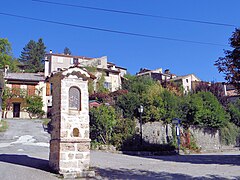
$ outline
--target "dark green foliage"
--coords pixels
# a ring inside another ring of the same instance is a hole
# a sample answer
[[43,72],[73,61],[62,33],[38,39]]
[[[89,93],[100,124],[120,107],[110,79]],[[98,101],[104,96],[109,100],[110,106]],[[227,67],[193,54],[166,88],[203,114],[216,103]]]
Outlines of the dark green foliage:
[[193,125],[197,125],[203,127],[219,128],[225,125],[229,119],[229,117],[224,109],[217,99],[212,93],[208,92],[198,92],[198,93],[190,95],[183,101],[181,105],[182,111],[182,116],[183,122],[185,126]]
[[[132,119],[139,116],[137,110],[140,104],[144,105],[144,108],[149,108],[149,104],[153,101],[158,104],[157,100],[153,99],[156,98],[156,93],[160,93],[158,91],[158,86],[155,81],[148,77],[139,77],[128,75],[127,76],[125,76],[129,79],[123,83],[123,89],[127,91],[129,93],[121,95],[118,99],[117,97],[116,106],[118,106],[121,110],[122,108],[123,115],[124,117]],[[154,116],[149,114],[155,112],[156,115],[157,111],[158,110],[154,110],[154,107],[157,105],[155,104],[153,108],[151,108],[152,112],[148,111],[148,109],[144,109],[143,120],[149,119],[150,115],[154,119],[160,119],[157,117],[153,117]],[[155,88],[157,92],[149,92],[155,87],[153,86],[157,86]],[[153,93],[150,96],[149,93]]]
[[25,69],[26,72],[41,72],[44,70],[44,66],[43,61],[45,54],[45,50],[46,48],[42,39],[41,37],[38,41],[38,42],[33,41],[35,40],[30,40],[28,44],[24,47],[20,57],[19,60],[26,66]]
[[146,92],[149,88],[150,86],[155,84],[155,81],[149,77],[141,77],[128,75],[127,77],[128,79],[122,86],[122,88],[128,90],[130,92],[135,93],[139,95],[141,95]]
[[32,96],[28,96],[26,97],[26,101],[27,105],[26,110],[29,114],[29,116],[31,119],[36,116],[37,118],[41,118],[44,114],[44,111],[42,109],[43,105],[42,98],[39,96],[36,95]]
[[179,105],[179,100],[180,98],[173,93],[165,89],[164,89],[162,93],[161,92],[161,96],[163,103],[164,114],[162,115],[161,120],[165,123],[171,123],[172,119],[178,117],[179,117],[179,110],[180,112]]
[[95,143],[93,144],[111,144],[118,148],[121,148],[122,144],[128,139],[132,137],[135,131],[135,122],[130,119],[126,118],[124,119],[119,116],[116,112],[113,107],[104,105],[99,106],[101,107],[96,108],[92,108],[90,111],[90,134],[91,138]]
[[217,66],[219,72],[220,72],[224,73],[225,77],[225,78],[229,83],[234,85],[239,91],[240,89],[240,47],[240,29],[236,29],[231,38],[229,39],[232,50],[226,50],[224,51],[225,55],[225,57],[221,57],[215,62],[215,66]]
[[231,122],[232,122],[239,127],[240,127],[240,100],[239,98],[236,102],[230,103],[228,104],[227,109],[228,107],[228,111],[230,114],[231,118]]
[[[229,121],[229,117],[222,105],[214,95],[210,92],[205,92],[199,91],[196,93],[184,96],[168,89],[164,89],[158,82],[146,77],[135,77],[128,75],[128,80],[124,82],[123,89],[124,93],[117,94],[110,103],[115,109],[114,114],[115,112],[116,124],[110,129],[113,130],[109,133],[108,141],[106,141],[106,135],[100,134],[106,132],[106,130],[104,130],[105,126],[99,124],[102,114],[108,114],[107,110],[100,113],[97,109],[91,110],[95,112],[90,116],[95,116],[91,126],[94,137],[93,139],[97,142],[101,142],[105,141],[118,147],[124,150],[141,150],[139,145],[140,139],[139,135],[136,132],[135,120],[140,118],[137,109],[139,105],[143,105],[144,109],[142,116],[143,123],[151,121],[161,121],[166,124],[171,124],[172,118],[179,118],[182,120],[182,124],[185,129],[188,129],[190,125],[195,125],[202,127],[218,129],[224,127]],[[189,132],[186,135],[186,148],[197,151],[199,150],[194,139]],[[173,138],[168,140],[167,147],[176,147],[176,143],[175,128],[173,134]],[[105,98],[107,94],[103,94],[105,99],[112,98],[111,93]],[[105,120],[110,118],[104,117]],[[145,147],[152,147],[150,145]]]
[[143,120],[144,122],[153,121],[160,121],[160,120],[164,113],[165,115],[164,103],[161,96],[163,89],[160,84],[157,83],[150,86],[142,96],[142,100],[141,104],[143,105],[144,109],[143,116]]
[[119,149],[123,148],[123,145],[125,142],[133,137],[135,132],[135,123],[132,119],[126,118],[117,118],[117,122],[115,126],[113,131],[112,144]]
[[239,139],[240,128],[235,125],[235,124],[228,122],[225,126],[220,128],[220,135],[221,139],[220,139],[222,144],[227,145],[233,145],[237,144],[237,140]]
[[114,108],[110,106],[102,105],[97,108],[92,108],[90,111],[90,131],[91,138],[92,140],[96,140],[97,142],[101,142],[108,145],[112,138],[113,129],[115,126],[117,122],[116,114]]
[[123,117],[133,119],[133,118],[136,113],[136,109],[140,104],[140,100],[137,94],[130,92],[121,96],[117,99],[116,106],[120,108],[121,109],[123,113]]
[[64,54],[67,55],[71,55],[71,52],[69,48],[67,47],[65,47],[64,50]]

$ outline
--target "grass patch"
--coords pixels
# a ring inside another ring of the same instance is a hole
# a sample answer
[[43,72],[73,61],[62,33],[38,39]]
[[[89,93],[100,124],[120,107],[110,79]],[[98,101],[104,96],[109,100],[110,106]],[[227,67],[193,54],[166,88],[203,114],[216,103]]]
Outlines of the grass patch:
[[5,132],[8,128],[8,126],[7,121],[3,120],[1,121],[0,122],[0,132]]

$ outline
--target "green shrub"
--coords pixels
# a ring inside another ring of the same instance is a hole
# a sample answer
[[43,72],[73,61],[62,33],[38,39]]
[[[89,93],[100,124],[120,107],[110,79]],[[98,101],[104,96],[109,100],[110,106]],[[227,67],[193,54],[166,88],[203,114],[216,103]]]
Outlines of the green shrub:
[[189,125],[195,125],[203,127],[218,128],[225,126],[226,124],[229,120],[229,115],[228,115],[223,107],[212,93],[208,92],[198,92],[198,93],[188,96],[182,104],[182,114],[183,124],[187,127],[189,127]]
[[26,97],[26,101],[27,105],[26,110],[29,114],[29,116],[31,119],[35,116],[37,116],[37,118],[41,118],[44,114],[44,111],[42,110],[43,106],[42,98],[40,96],[34,95],[35,96],[30,96]]
[[240,126],[240,100],[239,98],[236,102],[230,103],[229,103],[227,107],[228,109],[229,114],[230,112],[231,119],[231,123],[232,121],[235,125]]
[[237,142],[236,142],[239,136],[240,130],[239,126],[238,128],[235,124],[229,122],[228,124],[227,122],[227,125],[221,128],[220,129],[220,139],[222,144],[225,145],[236,145]]
[[109,144],[110,143],[112,138],[113,128],[115,127],[117,120],[117,119],[114,107],[103,105],[100,106],[96,108],[92,108],[90,111],[90,135],[92,140],[96,140],[97,142],[101,142],[105,144]]
[[115,146],[117,149],[121,149],[126,142],[127,141],[133,137],[135,133],[135,122],[131,119],[127,118],[123,119],[124,118],[118,118],[117,121],[116,125],[113,130],[113,136],[111,142],[111,144]]

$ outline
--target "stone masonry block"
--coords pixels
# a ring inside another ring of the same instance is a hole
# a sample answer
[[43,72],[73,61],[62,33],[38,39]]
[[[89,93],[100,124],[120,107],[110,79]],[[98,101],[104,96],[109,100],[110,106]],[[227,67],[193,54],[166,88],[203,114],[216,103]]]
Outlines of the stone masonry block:
[[67,160],[67,154],[65,153],[60,153],[60,160]]
[[60,164],[60,169],[63,168],[64,169],[68,169],[70,171],[76,168],[77,166],[77,161],[67,160],[69,161],[60,161],[60,162],[59,166]]
[[75,158],[78,159],[82,159],[84,157],[83,153],[76,153]]
[[85,138],[87,138],[88,140],[89,136],[89,130],[85,130],[84,137]]
[[75,159],[74,158],[74,154],[73,153],[69,153],[68,155],[68,159],[71,160]]
[[80,143],[78,144],[77,145],[77,151],[82,152],[89,151],[90,149],[90,143]]
[[75,151],[75,148],[73,143],[61,143],[60,147],[60,151],[66,152],[71,151]]

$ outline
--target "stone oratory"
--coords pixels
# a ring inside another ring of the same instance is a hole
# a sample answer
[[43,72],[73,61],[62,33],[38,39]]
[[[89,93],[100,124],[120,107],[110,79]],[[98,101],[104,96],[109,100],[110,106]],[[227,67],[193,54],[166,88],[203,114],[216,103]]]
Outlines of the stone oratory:
[[94,172],[89,170],[90,160],[90,149],[89,126],[89,105],[88,84],[88,80],[95,77],[86,71],[78,67],[72,67],[68,69],[58,72],[52,73],[48,80],[52,85],[52,116],[50,124],[50,131],[51,135],[50,146],[50,152],[49,159],[50,167],[55,171],[61,174],[66,178],[88,177],[94,176]]

